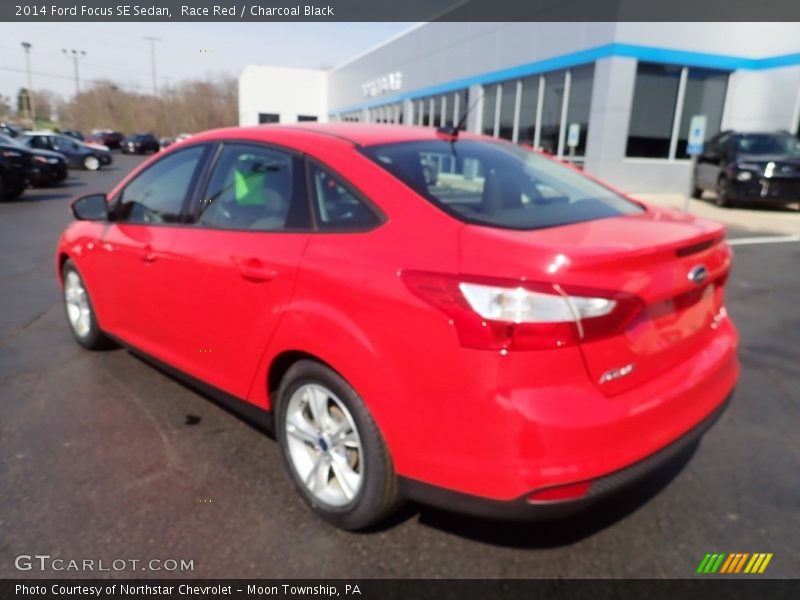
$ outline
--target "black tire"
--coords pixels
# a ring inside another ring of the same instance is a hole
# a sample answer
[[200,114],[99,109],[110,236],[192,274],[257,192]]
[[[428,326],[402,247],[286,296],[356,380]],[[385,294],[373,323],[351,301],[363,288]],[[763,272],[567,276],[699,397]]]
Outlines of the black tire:
[[26,190],[26,186],[24,185],[19,187],[11,189],[5,188],[4,196],[2,196],[2,199],[7,200],[15,200],[21,197]]
[[695,178],[694,180],[693,178],[691,192],[691,196],[689,197],[696,199],[700,199],[702,198],[703,190],[699,187],[697,186]]
[[729,182],[726,177],[723,176],[718,179],[716,189],[716,195],[715,204],[720,207],[732,207],[733,203],[730,198]]
[[[89,307],[89,324],[88,331],[84,334],[80,334],[72,325],[70,321],[65,293],[62,293],[62,295],[67,323],[76,341],[82,346],[90,350],[103,350],[115,347],[114,342],[103,332],[98,323],[92,302],[82,277],[72,261],[68,259],[62,267],[62,279],[66,284],[69,273],[74,273],[78,278],[85,291],[86,301]],[[64,292],[67,290],[65,284]]]
[[[316,514],[337,527],[348,531],[360,530],[376,525],[397,509],[400,503],[397,479],[389,452],[381,434],[364,403],[353,388],[336,372],[318,362],[310,360],[301,360],[292,365],[283,377],[278,391],[275,416],[276,435],[286,467],[302,497]],[[343,506],[336,507],[322,502],[309,491],[297,472],[290,456],[288,444],[286,420],[289,403],[293,393],[305,384],[315,384],[326,388],[335,394],[350,414],[361,443],[359,461],[363,461],[361,486],[353,499]]]
[[91,171],[95,171],[99,170],[102,164],[100,159],[94,155],[87,155],[83,161],[83,165],[86,170]]

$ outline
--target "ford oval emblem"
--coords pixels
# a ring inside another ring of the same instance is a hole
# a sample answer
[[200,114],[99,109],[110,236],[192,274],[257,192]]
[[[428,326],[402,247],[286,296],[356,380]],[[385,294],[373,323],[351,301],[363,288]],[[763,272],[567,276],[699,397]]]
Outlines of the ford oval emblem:
[[706,266],[701,264],[696,266],[691,269],[687,275],[687,278],[691,281],[696,284],[700,284],[705,281],[708,275],[708,270]]

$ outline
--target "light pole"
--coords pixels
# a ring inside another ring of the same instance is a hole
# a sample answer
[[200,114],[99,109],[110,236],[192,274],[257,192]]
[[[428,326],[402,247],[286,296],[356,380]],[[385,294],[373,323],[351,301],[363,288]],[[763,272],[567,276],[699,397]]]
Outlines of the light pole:
[[63,54],[73,60],[74,67],[74,71],[76,94],[77,96],[80,92],[79,65],[79,60],[85,58],[86,52],[82,50],[71,49],[71,50],[62,49]]
[[32,75],[30,56],[30,50],[33,45],[27,42],[22,42],[21,44],[25,52],[26,60],[26,65],[28,86],[26,102],[26,113],[28,118],[35,122],[36,114],[35,105],[33,96]]
[[151,59],[152,79],[153,95],[157,97],[157,88],[156,65],[156,59],[155,46],[156,42],[162,41],[161,39],[156,37],[150,36],[144,36],[143,39],[150,42],[151,50]]

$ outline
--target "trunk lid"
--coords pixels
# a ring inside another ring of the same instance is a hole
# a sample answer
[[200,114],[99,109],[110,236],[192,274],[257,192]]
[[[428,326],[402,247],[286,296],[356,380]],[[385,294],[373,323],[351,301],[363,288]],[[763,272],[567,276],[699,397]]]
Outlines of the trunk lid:
[[580,344],[588,375],[605,394],[612,395],[631,388],[685,361],[690,361],[713,337],[713,323],[722,306],[724,282],[730,267],[731,253],[724,241],[724,227],[673,210],[649,208],[645,213],[596,220],[547,229],[520,231],[468,225],[461,229],[460,270],[464,273],[555,283],[567,289],[571,286],[632,294],[641,300],[644,310],[621,334]]

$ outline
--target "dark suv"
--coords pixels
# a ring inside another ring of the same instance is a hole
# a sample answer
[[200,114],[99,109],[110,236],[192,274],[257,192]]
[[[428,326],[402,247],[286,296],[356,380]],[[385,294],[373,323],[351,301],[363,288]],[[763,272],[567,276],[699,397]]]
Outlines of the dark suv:
[[138,154],[145,154],[151,152],[159,152],[161,148],[161,143],[155,136],[149,133],[134,133],[127,137],[121,144],[121,150],[123,153]]
[[104,145],[113,150],[116,149],[120,149],[121,145],[124,140],[125,136],[121,133],[117,131],[107,130],[95,130],[90,137],[90,141]]
[[0,143],[0,200],[6,200],[15,199],[22,195],[27,185],[28,180],[36,175],[37,171],[34,165],[32,153],[17,146]]
[[717,206],[732,206],[744,202],[784,205],[800,201],[800,140],[786,132],[743,132],[725,131],[712,138],[705,146],[703,154],[697,158],[692,180],[693,196],[699,198],[704,190],[715,190]]

